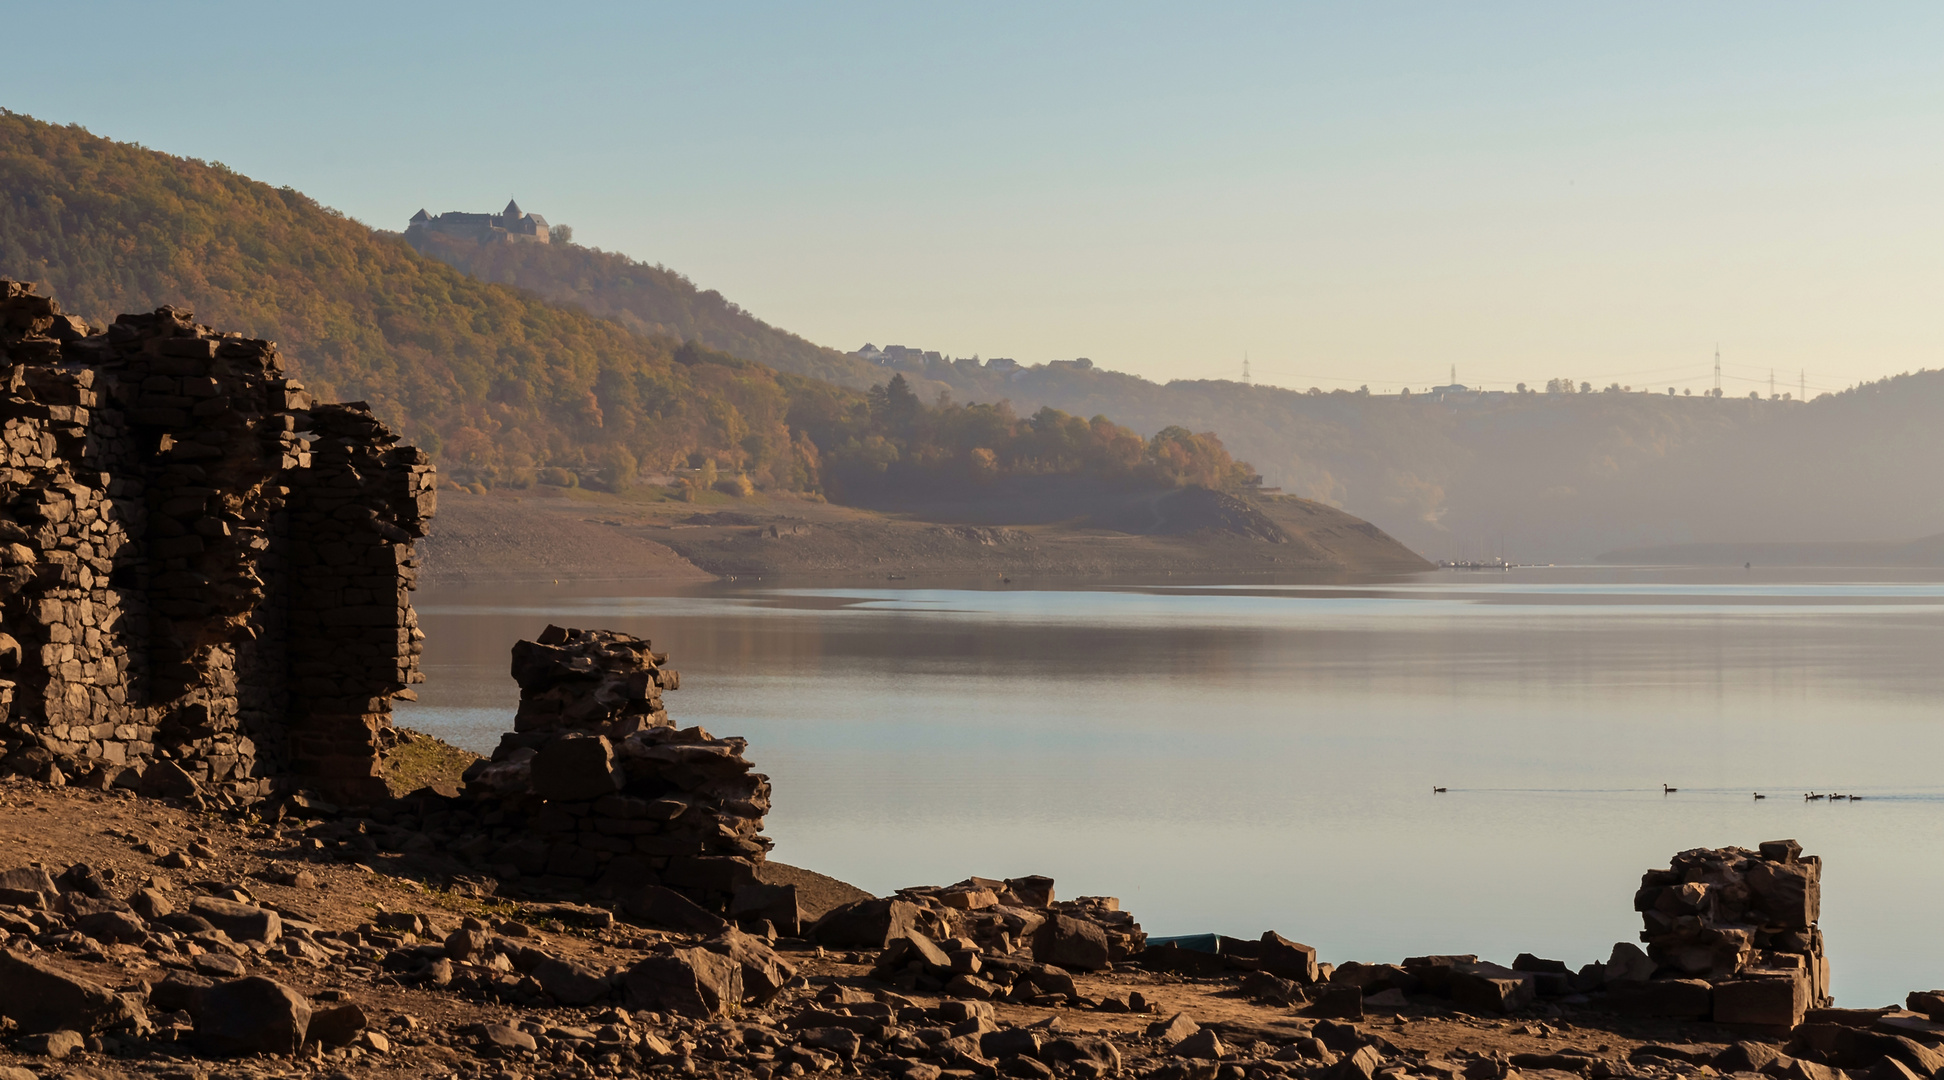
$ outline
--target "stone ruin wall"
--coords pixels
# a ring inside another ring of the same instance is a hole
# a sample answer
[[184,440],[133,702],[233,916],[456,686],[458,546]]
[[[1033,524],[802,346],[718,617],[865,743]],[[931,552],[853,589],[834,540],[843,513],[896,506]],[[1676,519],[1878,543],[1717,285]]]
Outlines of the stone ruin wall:
[[644,913],[672,902],[670,889],[714,912],[729,912],[740,894],[745,905],[783,901],[788,911],[764,911],[778,924],[795,925],[794,897],[759,888],[757,870],[773,843],[760,832],[770,805],[770,784],[745,758],[746,739],[714,737],[699,727],[676,729],[663,706],[662,694],[680,686],[680,677],[648,641],[616,632],[549,627],[535,640],[518,642],[512,649],[512,673],[522,692],[514,724],[493,754],[467,771],[465,793],[452,803],[473,820],[495,824],[459,846],[459,854],[501,880],[556,895],[593,891],[618,898],[624,906]]
[[434,472],[423,453],[398,441],[361,403],[316,405],[300,384],[287,378],[274,343],[214,331],[174,308],[121,317],[100,334],[25,283],[0,280],[0,706],[0,771],[171,795],[249,802],[298,786],[353,803],[386,797],[378,760],[390,733],[390,699],[421,679],[417,665],[422,637],[409,601],[417,566],[413,546],[435,509]]
[[1805,855],[1795,840],[1761,842],[1757,848],[1692,849],[1673,856],[1669,868],[1646,871],[1633,903],[1645,923],[1640,935],[1654,976],[1632,988],[1646,1011],[1707,1017],[1719,1022],[1790,1028],[1800,1024],[1807,1010],[1831,1005],[1829,964],[1819,926],[1821,858]]

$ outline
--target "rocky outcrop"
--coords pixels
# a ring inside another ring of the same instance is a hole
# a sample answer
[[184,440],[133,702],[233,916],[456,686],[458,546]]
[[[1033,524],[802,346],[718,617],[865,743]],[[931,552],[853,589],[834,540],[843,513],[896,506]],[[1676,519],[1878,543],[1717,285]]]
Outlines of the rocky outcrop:
[[393,697],[417,681],[420,634],[409,600],[417,566],[413,547],[434,510],[433,468],[359,403],[320,405],[286,374],[274,343],[213,331],[174,307],[121,318],[99,333],[23,283],[0,280],[0,644],[1,763],[30,778],[138,788],[152,794],[248,801],[302,786],[346,802],[385,797],[379,767]]

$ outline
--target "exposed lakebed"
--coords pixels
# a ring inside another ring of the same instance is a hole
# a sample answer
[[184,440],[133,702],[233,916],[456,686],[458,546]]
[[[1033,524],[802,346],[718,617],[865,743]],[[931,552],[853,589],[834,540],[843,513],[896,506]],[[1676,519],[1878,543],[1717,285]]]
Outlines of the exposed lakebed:
[[[1944,979],[1944,943],[1921,931],[1944,884],[1944,663],[1944,583],[1878,571],[1703,572],[1541,568],[1493,574],[1429,573],[1379,582],[871,589],[708,586],[643,597],[576,588],[428,590],[418,596],[429,682],[398,720],[483,752],[509,724],[519,692],[506,672],[510,645],[553,622],[650,636],[685,676],[668,709],[677,723],[751,738],[750,757],[773,778],[775,856],[880,891],[977,875],[1054,875],[1062,895],[1117,894],[1153,934],[1280,930],[1336,961],[1464,951],[1503,961],[1524,950],[1583,964],[1637,933],[1631,898],[1641,873],[1680,849],[1793,837],[1827,861],[1823,918],[1839,1004],[1880,1005]],[[1862,794],[1861,801],[1803,802],[1810,791]]]

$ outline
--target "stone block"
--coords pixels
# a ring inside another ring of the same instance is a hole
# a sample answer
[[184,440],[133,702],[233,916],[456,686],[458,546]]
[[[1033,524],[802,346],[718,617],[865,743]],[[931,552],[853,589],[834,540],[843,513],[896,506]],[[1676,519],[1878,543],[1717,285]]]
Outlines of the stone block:
[[1278,977],[1306,984],[1317,982],[1318,969],[1315,948],[1282,937],[1274,931],[1266,931],[1261,938],[1261,947],[1256,959],[1258,969]]
[[1361,987],[1354,985],[1339,985],[1331,984],[1323,987],[1310,1002],[1304,1012],[1310,1016],[1341,1020],[1361,1020],[1364,1016],[1364,993]]
[[1713,1015],[1712,988],[1707,981],[1695,979],[1653,979],[1609,984],[1607,989],[1609,1006],[1621,1014],[1689,1019],[1702,1019]]
[[1536,996],[1536,986],[1529,975],[1490,964],[1469,964],[1454,967],[1449,980],[1449,992],[1452,1000],[1458,1007],[1477,1012],[1496,1013],[1509,1013],[1532,1004]]
[[1713,988],[1713,1018],[1716,1023],[1759,1026],[1792,1029],[1801,1023],[1809,1004],[1809,989],[1806,972],[1779,972],[1765,976],[1759,972],[1747,972],[1754,977],[1716,983]]
[[582,736],[562,737],[541,747],[531,764],[531,781],[535,794],[548,801],[590,801],[615,794],[622,786],[623,778],[616,766],[612,746],[604,736]]
[[1807,928],[1819,920],[1820,900],[1819,862],[1799,862],[1788,864],[1762,862],[1749,865],[1745,878],[1752,902],[1776,924],[1792,928]]

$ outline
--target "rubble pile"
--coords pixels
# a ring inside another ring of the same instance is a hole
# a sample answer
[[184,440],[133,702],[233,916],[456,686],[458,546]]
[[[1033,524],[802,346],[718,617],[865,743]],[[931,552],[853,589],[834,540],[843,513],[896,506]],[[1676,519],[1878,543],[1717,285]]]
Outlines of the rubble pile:
[[1145,1004],[1122,997],[1101,999],[1081,996],[1069,971],[1103,971],[1137,953],[1146,939],[1138,924],[1112,897],[1088,897],[1072,902],[1055,902],[1052,878],[1034,876],[1010,879],[969,878],[952,886],[905,888],[890,897],[857,901],[832,910],[808,929],[809,937],[824,945],[878,950],[873,976],[905,992],[941,993],[961,1000],[1074,1005],[1114,1012],[1144,1012]]
[[1259,942],[1216,935],[1152,943],[1133,960],[1147,970],[1199,977],[1243,977],[1240,991],[1259,1001],[1290,1005],[1318,1018],[1359,1019],[1370,1009],[1392,1009],[1435,998],[1476,1013],[1505,1014],[1558,1005],[1782,1031],[1801,1026],[1807,1013],[1830,1006],[1829,973],[1818,921],[1821,863],[1792,840],[1765,842],[1755,852],[1739,848],[1690,850],[1674,856],[1669,869],[1647,871],[1633,904],[1643,917],[1645,950],[1629,942],[1617,943],[1606,961],[1571,968],[1564,962],[1521,953],[1509,967],[1468,954],[1409,957],[1397,964],[1351,962],[1336,966],[1316,963],[1314,950],[1268,932]]
[[671,888],[710,913],[764,918],[793,934],[799,918],[790,886],[761,886],[755,872],[773,843],[760,833],[771,795],[768,780],[744,757],[747,741],[715,737],[698,727],[675,729],[662,705],[662,693],[679,687],[679,676],[647,641],[619,633],[549,627],[535,640],[514,645],[512,672],[522,691],[513,731],[506,734],[492,756],[467,771],[465,796],[454,805],[476,820],[498,822],[458,850],[505,882],[519,882],[537,891],[604,893],[646,916],[675,901],[665,894]]
[[40,780],[135,788],[150,794],[252,801],[301,785],[349,802],[385,798],[378,760],[392,697],[416,682],[420,638],[409,600],[416,567],[413,546],[434,509],[433,470],[422,453],[399,442],[361,403],[316,406],[301,385],[287,378],[273,343],[215,332],[174,307],[121,318],[98,333],[23,282],[0,280],[0,620],[0,769]]

